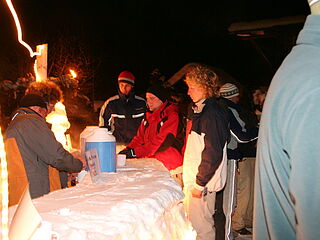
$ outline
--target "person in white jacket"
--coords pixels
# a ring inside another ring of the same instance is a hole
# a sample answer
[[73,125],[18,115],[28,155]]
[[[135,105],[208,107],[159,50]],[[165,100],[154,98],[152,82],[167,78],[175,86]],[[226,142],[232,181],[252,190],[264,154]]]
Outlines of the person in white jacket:
[[197,233],[197,239],[205,240],[209,240],[215,239],[215,230],[213,217],[215,204],[215,193],[224,187],[226,179],[227,162],[226,147],[229,136],[228,119],[227,110],[220,105],[216,98],[218,95],[217,88],[218,76],[208,67],[201,65],[195,65],[187,72],[185,81],[189,88],[188,93],[194,103],[191,116],[187,129],[191,127],[189,132],[187,132],[187,141],[184,156],[183,171],[183,175],[185,198],[185,206],[188,217]]

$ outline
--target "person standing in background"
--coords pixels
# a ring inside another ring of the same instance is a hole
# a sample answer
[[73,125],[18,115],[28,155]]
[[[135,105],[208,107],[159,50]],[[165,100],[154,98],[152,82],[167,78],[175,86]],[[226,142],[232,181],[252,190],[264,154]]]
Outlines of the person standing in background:
[[119,74],[118,79],[118,85],[119,91],[118,95],[113,96],[106,101],[101,108],[100,112],[99,121],[99,126],[103,127],[107,127],[109,131],[111,131],[115,138],[116,138],[117,144],[122,144],[126,145],[130,143],[130,142],[136,134],[139,126],[141,122],[144,117],[146,110],[146,103],[144,99],[134,94],[134,89],[135,77],[130,71],[124,71]]
[[[228,108],[228,112],[230,127],[231,138],[227,146],[228,164],[228,174],[226,186],[225,185],[223,196],[223,208],[226,220],[225,231],[225,239],[233,239],[233,234],[232,229],[241,235],[251,235],[251,232],[246,229],[244,225],[240,225],[232,226],[232,215],[236,212],[240,213],[246,209],[248,205],[248,197],[252,189],[250,187],[254,180],[254,176],[247,173],[249,172],[253,172],[254,168],[250,170],[245,168],[249,166],[252,167],[252,164],[243,165],[243,162],[239,163],[241,161],[245,161],[239,147],[239,143],[248,143],[257,139],[258,129],[254,126],[250,128],[244,120],[248,118],[247,113],[244,108],[239,105],[240,98],[239,89],[235,84],[230,83],[226,83],[220,87],[219,91],[221,99]],[[238,170],[241,163],[242,172]],[[243,178],[247,179],[249,181],[243,181]],[[241,189],[243,191],[237,191],[237,189]],[[235,210],[236,205],[237,209]]]
[[266,86],[260,86],[252,91],[252,97],[254,112],[256,116],[258,123],[259,124],[262,112],[262,110],[265,99],[268,89],[268,87]]
[[319,239],[320,233],[320,155],[319,146],[320,124],[320,110],[319,106],[320,96],[320,0],[310,0],[311,14],[307,18],[303,28],[297,37],[297,43],[283,62],[273,78],[265,101],[260,125],[257,152],[254,211],[253,238],[257,240],[310,239]]

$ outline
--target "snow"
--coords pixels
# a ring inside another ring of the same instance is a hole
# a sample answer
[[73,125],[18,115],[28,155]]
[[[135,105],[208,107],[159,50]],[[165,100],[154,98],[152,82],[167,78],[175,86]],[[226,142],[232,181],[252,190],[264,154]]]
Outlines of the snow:
[[40,198],[33,200],[34,205],[40,214],[43,220],[52,223],[52,230],[56,232],[60,235],[60,239],[77,240],[134,239],[191,239],[192,231],[191,224],[186,219],[182,201],[184,196],[180,186],[170,175],[163,165],[158,161],[154,159],[127,159],[126,165],[122,168],[118,168],[116,173],[102,173],[100,181],[96,184],[91,183],[90,174],[86,174],[83,181],[74,187],[50,193]]

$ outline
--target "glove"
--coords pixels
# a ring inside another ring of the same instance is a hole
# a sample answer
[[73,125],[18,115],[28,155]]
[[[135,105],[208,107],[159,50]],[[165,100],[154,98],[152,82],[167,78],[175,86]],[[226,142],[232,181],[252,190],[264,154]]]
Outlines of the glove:
[[134,149],[128,147],[124,149],[117,154],[125,154],[127,159],[132,158],[136,158],[136,156],[134,150]]

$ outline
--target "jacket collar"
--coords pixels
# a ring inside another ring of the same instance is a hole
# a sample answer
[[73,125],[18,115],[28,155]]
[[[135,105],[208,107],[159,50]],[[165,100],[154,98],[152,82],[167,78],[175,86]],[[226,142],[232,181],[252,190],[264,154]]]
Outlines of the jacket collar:
[[152,117],[150,116],[157,117],[162,117],[163,115],[167,110],[168,109],[175,106],[174,103],[173,103],[169,101],[165,101],[159,108],[152,112],[148,111],[146,114],[148,115],[146,116]]
[[221,98],[228,106],[237,110],[239,110],[239,105],[226,98],[221,97],[223,98]]
[[133,88],[129,93],[130,94],[126,95],[120,92],[120,90],[118,90],[118,94],[121,100],[126,101],[124,102],[132,101],[134,99],[135,93]]
[[42,118],[43,120],[43,118],[40,114],[35,111],[31,109],[26,107],[21,107],[23,108],[19,108],[12,114],[11,121],[15,119],[16,117],[17,116],[23,114],[35,114]]
[[200,100],[199,102],[195,103],[193,107],[191,108],[193,109],[194,113],[198,113],[202,112],[203,108],[204,108],[206,99],[202,99],[204,100]]

